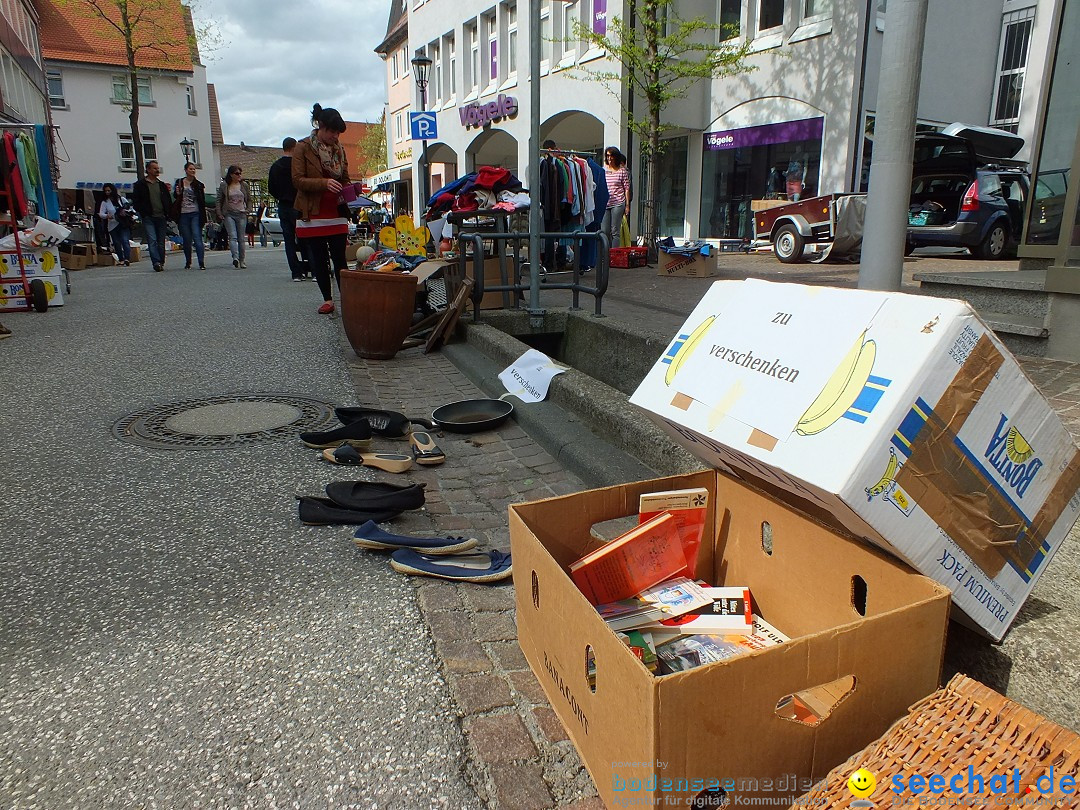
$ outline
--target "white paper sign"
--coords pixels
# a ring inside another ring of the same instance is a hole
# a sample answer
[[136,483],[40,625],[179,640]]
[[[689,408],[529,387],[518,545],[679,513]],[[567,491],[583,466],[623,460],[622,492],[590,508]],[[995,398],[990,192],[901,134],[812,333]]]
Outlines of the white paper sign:
[[518,397],[524,402],[540,402],[546,398],[551,380],[558,374],[564,372],[566,368],[557,364],[545,354],[535,349],[530,349],[499,374],[499,379],[510,394]]
[[679,372],[677,390],[712,407],[723,407],[724,414],[783,440],[794,430],[800,418],[822,390],[861,334],[868,328],[882,301],[871,295],[863,297],[848,290],[746,280],[735,301],[725,302],[724,309]]

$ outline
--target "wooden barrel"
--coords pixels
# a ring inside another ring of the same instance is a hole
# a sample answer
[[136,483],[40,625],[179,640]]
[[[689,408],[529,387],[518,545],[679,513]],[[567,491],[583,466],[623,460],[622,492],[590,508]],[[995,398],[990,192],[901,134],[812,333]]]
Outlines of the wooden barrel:
[[417,285],[416,276],[397,272],[380,272],[361,270],[341,270],[341,314],[347,338],[358,356],[370,359],[392,359],[401,347],[412,323]]

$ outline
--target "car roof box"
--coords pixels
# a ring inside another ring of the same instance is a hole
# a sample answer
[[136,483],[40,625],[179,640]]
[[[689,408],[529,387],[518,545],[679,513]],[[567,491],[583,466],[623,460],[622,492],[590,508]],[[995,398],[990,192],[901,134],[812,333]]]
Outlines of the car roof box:
[[986,127],[970,125],[958,122],[949,125],[943,129],[941,134],[962,138],[970,143],[979,157],[993,159],[1008,159],[1014,157],[1023,147],[1025,143],[1023,138],[1015,134],[1002,130]]

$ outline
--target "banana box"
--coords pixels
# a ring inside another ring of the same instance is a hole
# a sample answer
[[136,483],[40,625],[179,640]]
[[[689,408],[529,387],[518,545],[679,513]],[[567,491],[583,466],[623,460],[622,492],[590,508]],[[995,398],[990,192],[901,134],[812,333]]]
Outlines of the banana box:
[[672,437],[714,467],[731,470],[825,520],[896,554],[922,573],[951,588],[958,620],[1000,641],[1080,513],[1080,453],[1063,424],[1000,341],[965,302],[925,296],[745,280],[714,283],[631,398]]
[[[21,280],[13,280],[7,277],[0,279],[0,309],[19,307],[23,306],[26,301]],[[30,280],[39,279],[44,283],[49,306],[63,306],[63,291],[65,284],[59,268],[55,272],[46,275],[40,274],[34,275]]]
[[[35,251],[25,250],[22,255],[27,278],[48,276],[60,272],[61,264],[61,257],[57,248],[49,248]],[[18,256],[13,253],[0,254],[0,279],[21,279],[18,263]]]

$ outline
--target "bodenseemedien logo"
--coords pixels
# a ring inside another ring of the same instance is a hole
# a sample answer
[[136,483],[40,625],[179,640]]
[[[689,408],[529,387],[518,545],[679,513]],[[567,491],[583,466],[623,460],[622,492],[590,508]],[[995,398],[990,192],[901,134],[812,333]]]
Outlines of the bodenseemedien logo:
[[875,775],[865,768],[859,768],[848,778],[847,787],[855,798],[851,805],[853,807],[873,807],[874,803],[869,799],[878,787]]

